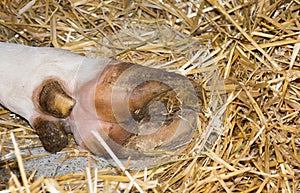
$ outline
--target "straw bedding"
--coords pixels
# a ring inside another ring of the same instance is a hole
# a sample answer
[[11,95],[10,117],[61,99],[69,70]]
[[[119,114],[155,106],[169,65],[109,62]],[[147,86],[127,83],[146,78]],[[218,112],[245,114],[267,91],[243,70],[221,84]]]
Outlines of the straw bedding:
[[[1,159],[0,167],[18,167],[21,174],[11,173],[8,180],[0,179],[0,188],[5,192],[13,192],[17,189],[29,192],[54,192],[58,191],[91,192],[137,192],[142,190],[146,192],[300,192],[300,120],[299,116],[300,104],[300,60],[299,56],[300,38],[299,1],[265,0],[260,1],[252,0],[245,1],[237,0],[215,0],[191,1],[183,0],[169,1],[151,0],[121,1],[113,0],[105,1],[83,0],[5,0],[0,2],[0,41],[37,46],[49,46],[66,49],[84,55],[95,57],[112,57],[183,74],[196,80],[198,84],[203,86],[203,112],[199,115],[200,119],[194,138],[183,154],[155,168],[142,171],[129,171],[136,180],[135,185],[117,168],[89,168],[83,173],[73,173],[53,178],[42,177],[38,178],[25,172],[22,165],[22,159],[31,159],[20,155],[18,149],[28,149],[41,145],[35,133],[23,119],[0,107],[0,149],[3,156],[11,152],[11,159]],[[71,152],[76,147],[73,143],[67,150]],[[208,131],[211,131],[211,136],[207,138]],[[14,135],[17,143],[13,143]]]

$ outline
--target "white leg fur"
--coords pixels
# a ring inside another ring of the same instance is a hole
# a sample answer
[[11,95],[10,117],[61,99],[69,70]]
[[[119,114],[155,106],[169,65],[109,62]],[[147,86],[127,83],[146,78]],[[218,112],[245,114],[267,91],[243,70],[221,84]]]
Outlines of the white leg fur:
[[38,48],[14,44],[0,43],[0,103],[4,106],[28,120],[30,120],[38,114],[36,107],[33,102],[33,92],[43,81],[49,78],[55,78],[63,81],[62,83],[70,94],[74,94],[78,88],[79,89],[90,80],[96,77],[111,60],[109,59],[92,59],[75,54],[65,50],[59,49],[42,47]]

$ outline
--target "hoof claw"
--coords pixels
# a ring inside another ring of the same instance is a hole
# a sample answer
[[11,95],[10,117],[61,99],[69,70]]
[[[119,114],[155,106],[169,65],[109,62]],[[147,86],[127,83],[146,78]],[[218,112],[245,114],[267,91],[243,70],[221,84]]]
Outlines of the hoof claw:
[[59,82],[55,80],[48,80],[42,87],[42,88],[39,94],[39,99],[38,99],[40,110],[44,113],[51,115],[57,118],[65,118],[69,116],[75,104],[76,103],[74,99],[67,94]]

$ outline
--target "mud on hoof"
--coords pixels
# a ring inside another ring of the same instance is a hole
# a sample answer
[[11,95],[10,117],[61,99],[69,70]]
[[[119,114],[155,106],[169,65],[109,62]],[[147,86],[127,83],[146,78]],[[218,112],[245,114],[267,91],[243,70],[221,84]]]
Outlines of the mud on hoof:
[[34,127],[40,139],[45,150],[51,153],[55,153],[61,150],[68,145],[68,138],[67,134],[65,130],[66,125],[65,125],[64,121],[59,121],[61,120],[56,121],[52,121],[46,120],[42,118],[37,118],[34,123]]

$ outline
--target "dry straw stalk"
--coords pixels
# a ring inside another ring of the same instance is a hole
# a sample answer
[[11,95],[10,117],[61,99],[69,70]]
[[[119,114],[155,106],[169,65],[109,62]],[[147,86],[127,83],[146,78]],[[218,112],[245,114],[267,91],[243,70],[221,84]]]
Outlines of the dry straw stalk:
[[[260,1],[252,0],[245,1],[231,0],[193,0],[163,1],[153,0],[135,1],[57,0],[5,0],[0,2],[0,41],[37,46],[50,46],[67,49],[80,54],[95,57],[111,56],[121,60],[127,60],[137,63],[182,73],[196,80],[203,86],[204,104],[204,111],[200,116],[199,131],[184,153],[173,160],[156,168],[140,171],[132,171],[130,174],[141,189],[146,192],[300,192],[300,67],[299,49],[300,41],[299,1],[265,0]],[[54,178],[43,177],[36,179],[33,174],[22,174],[22,182],[12,173],[9,181],[0,181],[1,192],[13,192],[18,190],[34,192],[55,192],[59,191],[90,192],[106,192],[111,191],[138,192],[123,172],[117,169],[101,168],[95,170],[91,166],[86,173],[74,173]],[[0,108],[0,149],[3,155],[13,150],[18,156],[12,161],[0,161],[0,167],[13,166],[14,160],[21,161],[18,154],[11,141],[10,133],[13,132],[20,149],[29,149],[40,144],[34,132],[23,120],[11,115],[8,111]],[[212,120],[210,99],[214,93],[227,93],[227,103],[219,98],[216,102],[224,106],[221,134],[210,150],[204,152],[201,147],[201,132]],[[225,85],[221,88],[215,88],[210,84],[217,73]],[[206,56],[198,50],[208,50],[210,54]]]

